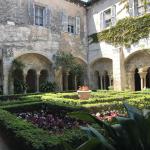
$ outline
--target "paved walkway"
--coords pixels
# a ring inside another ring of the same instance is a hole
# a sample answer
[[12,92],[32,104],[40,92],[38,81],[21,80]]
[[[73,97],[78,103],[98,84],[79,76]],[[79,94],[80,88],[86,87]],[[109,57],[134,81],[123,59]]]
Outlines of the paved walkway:
[[0,150],[11,150],[7,144],[6,143],[6,142],[3,137],[2,138],[0,134]]

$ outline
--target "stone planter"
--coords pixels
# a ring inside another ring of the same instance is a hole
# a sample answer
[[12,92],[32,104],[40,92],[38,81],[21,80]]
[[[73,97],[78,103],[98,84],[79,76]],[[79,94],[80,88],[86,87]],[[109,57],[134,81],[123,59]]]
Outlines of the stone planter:
[[79,96],[80,100],[88,100],[90,98],[91,94],[91,90],[86,91],[82,91],[78,90],[77,92],[78,94],[78,98]]

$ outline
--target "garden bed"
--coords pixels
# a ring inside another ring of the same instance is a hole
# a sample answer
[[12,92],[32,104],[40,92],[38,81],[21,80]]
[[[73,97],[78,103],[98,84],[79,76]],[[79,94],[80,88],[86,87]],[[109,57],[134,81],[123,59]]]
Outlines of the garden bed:
[[[28,104],[19,104],[11,106],[11,105],[3,107],[3,109],[0,109],[0,128],[6,133],[8,137],[9,137],[16,140],[15,141],[19,146],[20,144],[22,150],[45,150],[49,149],[58,150],[64,150],[64,149],[61,143],[66,142],[70,144],[75,147],[82,143],[84,140],[84,135],[79,128],[75,125],[76,121],[76,120],[70,118],[69,121],[72,123],[68,125],[70,126],[64,125],[63,128],[60,126],[54,126],[58,128],[48,128],[43,126],[43,121],[41,125],[31,122],[33,121],[26,119],[28,118],[22,119],[21,114],[22,112],[27,115],[31,113],[32,113],[32,116],[38,113],[39,113],[39,116],[43,117],[42,114],[44,109],[49,109],[49,111],[45,111],[44,117],[52,117],[51,114],[53,114],[53,119],[59,114],[61,117],[65,117],[66,113],[78,109],[74,109],[65,107],[61,107],[54,105],[39,103],[30,103]],[[61,116],[61,111],[63,115]]]
[[79,126],[86,126],[86,122],[81,121],[70,117],[68,115],[69,112],[73,111],[73,110],[56,106],[51,106],[47,104],[41,104],[37,110],[37,107],[36,107],[32,109],[24,111],[21,110],[21,113],[20,111],[15,113],[17,116],[19,118],[27,120],[27,121],[32,123],[37,127],[41,128],[48,131],[48,133],[53,134],[63,134],[66,130],[79,129]]

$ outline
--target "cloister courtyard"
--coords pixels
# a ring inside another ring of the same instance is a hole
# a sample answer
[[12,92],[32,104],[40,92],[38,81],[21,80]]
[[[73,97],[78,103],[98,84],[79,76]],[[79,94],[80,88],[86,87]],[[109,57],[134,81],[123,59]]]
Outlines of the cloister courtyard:
[[150,0],[0,0],[0,150],[150,150]]

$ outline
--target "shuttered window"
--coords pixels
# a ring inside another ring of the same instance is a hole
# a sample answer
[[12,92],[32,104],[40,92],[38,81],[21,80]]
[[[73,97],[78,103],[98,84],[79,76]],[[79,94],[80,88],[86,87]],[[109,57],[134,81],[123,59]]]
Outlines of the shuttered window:
[[113,6],[106,10],[100,13],[100,29],[103,30],[105,28],[115,25],[116,21],[116,7],[114,4]]
[[74,17],[70,17],[69,15],[68,20],[68,32],[71,33],[75,33],[75,18]]
[[104,22],[105,28],[110,27],[112,24],[111,9],[107,9],[109,10],[104,11]]
[[44,12],[45,8],[40,6],[35,5],[35,25],[42,26],[44,26]]

